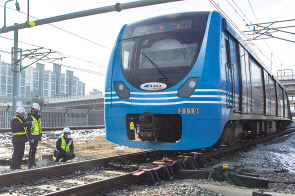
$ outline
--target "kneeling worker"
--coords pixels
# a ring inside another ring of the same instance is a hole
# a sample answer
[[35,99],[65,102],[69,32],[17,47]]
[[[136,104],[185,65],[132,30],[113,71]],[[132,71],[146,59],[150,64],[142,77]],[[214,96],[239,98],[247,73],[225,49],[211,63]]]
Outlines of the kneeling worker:
[[60,159],[62,159],[61,162],[65,162],[67,161],[75,158],[73,141],[71,137],[71,132],[70,128],[66,127],[63,130],[63,135],[57,139],[56,144],[56,148],[54,151],[54,157],[57,159],[54,161],[59,162]]

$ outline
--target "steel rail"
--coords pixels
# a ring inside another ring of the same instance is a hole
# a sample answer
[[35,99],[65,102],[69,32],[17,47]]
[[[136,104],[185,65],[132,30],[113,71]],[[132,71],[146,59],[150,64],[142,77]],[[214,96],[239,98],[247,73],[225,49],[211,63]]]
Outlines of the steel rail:
[[[73,130],[91,129],[101,129],[105,128],[105,125],[95,125],[91,126],[69,126],[70,129]],[[65,127],[44,127],[43,126],[42,131],[52,131],[61,130]],[[0,133],[11,132],[11,129],[10,128],[8,129],[1,128],[0,131]]]
[[110,162],[115,160],[127,158],[129,160],[137,160],[153,154],[158,152],[159,151],[150,150],[146,151],[142,151],[137,153],[132,153],[123,155],[119,155],[111,157],[102,158],[80,162],[68,163],[56,166],[52,166],[41,168],[33,169],[17,172],[8,173],[0,175],[0,186],[6,186],[18,183],[22,183],[26,181],[28,181],[28,179],[33,180],[40,179],[44,177],[48,177],[53,175],[58,176],[62,176],[62,175],[74,173],[76,171],[83,171],[93,169],[93,168],[105,166]]
[[[66,164],[58,166],[52,167],[42,168],[34,170],[29,170],[21,172],[17,172],[10,174],[0,175],[0,184],[13,184],[17,182],[23,182],[29,179],[33,179],[40,178],[54,174],[63,175],[68,173],[72,173],[78,170],[86,170],[97,167],[101,167],[114,160],[119,160],[123,158],[128,158],[128,160],[142,158],[146,156],[157,155],[152,153],[161,153],[161,151],[143,151],[143,152],[124,155],[120,155],[113,157],[108,157],[103,159],[99,159],[93,160],[77,163]],[[47,194],[48,195],[88,195],[92,193],[102,193],[105,191],[109,191],[121,185],[128,184],[133,184],[145,181],[147,176],[143,175],[133,175],[130,173],[105,180],[100,181],[63,190]],[[249,140],[248,141],[224,148],[219,149],[208,152],[201,153],[203,157],[208,158],[213,158],[242,149],[255,145],[262,142],[268,141],[281,136],[286,135],[295,131],[295,127],[290,127],[282,132],[266,136],[262,138],[258,138]],[[192,156],[185,158],[187,160],[192,159],[196,156]],[[192,151],[187,153],[194,153]],[[178,162],[183,160],[177,160]]]
[[209,152],[203,153],[201,154],[206,158],[212,158],[217,157],[224,154],[240,150],[241,149],[243,149],[247,147],[253,146],[260,143],[272,140],[273,139],[289,134],[295,131],[295,127],[291,127],[280,133],[276,133],[259,138],[252,139],[241,143],[235,144],[235,145],[219,149],[214,150]]
[[127,174],[96,182],[95,182],[88,184],[75,187],[60,191],[47,194],[45,195],[50,196],[61,196],[66,195],[64,196],[73,195],[77,196],[82,195],[87,195],[95,193],[102,193],[106,191],[110,191],[117,187],[124,185],[140,183],[144,180],[144,176],[135,176],[131,174],[133,173],[128,173],[130,174]]
[[[80,195],[86,195],[96,193],[104,193],[105,191],[109,191],[121,185],[128,184],[134,184],[138,183],[143,182],[147,179],[145,175],[137,175],[135,176],[131,174],[127,174],[125,175],[124,175],[109,179],[101,181],[96,182],[89,184],[76,187],[67,189],[62,191],[54,192],[46,195],[54,196],[63,195],[73,195],[71,194]],[[282,132],[270,135],[266,137],[262,138],[258,138],[250,140],[244,143],[216,150],[216,151],[207,152],[202,154],[202,156],[208,158],[212,158],[220,156],[223,154],[225,154],[239,150],[243,148],[258,144],[259,143],[263,142],[268,141],[277,137],[278,137],[289,134],[289,133],[294,132],[294,127],[291,127]],[[195,156],[193,156],[189,158],[193,158]],[[177,161],[173,161],[175,162],[179,161],[178,159]]]

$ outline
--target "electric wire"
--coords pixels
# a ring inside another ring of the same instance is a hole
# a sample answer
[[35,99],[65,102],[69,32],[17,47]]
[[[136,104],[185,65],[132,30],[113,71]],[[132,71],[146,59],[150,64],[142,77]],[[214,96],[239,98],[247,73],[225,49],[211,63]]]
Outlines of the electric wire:
[[[99,46],[109,50],[111,50],[110,48],[99,43],[93,41],[81,36],[76,34],[72,32],[59,27],[51,24],[47,24],[49,25],[60,30],[70,34],[84,40]],[[12,9],[13,8],[6,7],[6,8],[16,12],[18,12],[24,15],[28,15],[26,13]],[[40,18],[35,17],[31,15],[28,16],[38,20]],[[5,7],[2,5],[0,5],[1,7]]]
[[[277,55],[274,55],[274,53],[272,49],[270,47],[267,41],[265,39],[264,41],[266,44],[271,53],[271,55],[278,59],[278,60],[280,63],[281,64],[282,64],[280,60],[275,56]],[[248,0],[248,2],[255,18],[256,22],[257,23],[258,23],[258,19],[251,4],[250,0]],[[278,69],[279,69],[275,64],[273,65]],[[272,63],[272,60],[269,61]]]
[[[218,10],[225,16],[223,17],[226,17],[229,22],[238,30],[243,37],[251,43],[251,46],[249,43],[249,47],[253,48],[252,49],[252,51],[254,46],[269,62],[272,62],[270,58],[269,60],[269,57],[268,57],[253,43],[241,29],[236,25],[222,9],[214,0],[209,0],[210,3]],[[274,66],[278,69],[278,68],[275,64]]]
[[[106,65],[101,64],[87,60],[82,58],[67,54],[56,51],[58,54],[70,57],[78,60],[84,62],[88,63],[92,65],[93,65],[97,66],[95,67],[106,68]],[[29,45],[35,47],[47,49],[47,48],[37,45],[21,41],[18,42],[24,44]],[[6,39],[8,40],[12,40],[13,42],[13,39],[12,38],[8,38],[3,36],[0,36],[0,38]]]

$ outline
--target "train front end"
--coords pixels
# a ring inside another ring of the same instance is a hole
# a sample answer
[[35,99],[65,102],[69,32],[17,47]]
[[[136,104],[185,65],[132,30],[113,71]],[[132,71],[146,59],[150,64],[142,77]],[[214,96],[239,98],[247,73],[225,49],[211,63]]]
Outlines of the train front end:
[[110,141],[121,145],[138,148],[164,150],[185,150],[209,147],[216,143],[220,137],[222,130],[230,115],[227,105],[226,79],[222,77],[224,71],[221,65],[223,63],[220,57],[221,51],[221,26],[222,17],[216,12],[190,12],[158,17],[124,26],[119,35],[110,60],[106,81],[105,98],[105,112],[106,138]]

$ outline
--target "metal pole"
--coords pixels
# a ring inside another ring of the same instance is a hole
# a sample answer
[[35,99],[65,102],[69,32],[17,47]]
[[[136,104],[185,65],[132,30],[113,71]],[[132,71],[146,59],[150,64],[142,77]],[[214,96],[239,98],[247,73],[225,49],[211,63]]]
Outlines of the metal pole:
[[27,0],[27,22],[29,22],[29,0]]
[[11,1],[14,1],[12,0],[7,0],[4,5],[4,26],[2,27],[6,27],[6,4]]
[[[12,114],[14,114],[16,110],[16,99],[18,96],[18,72],[20,71],[18,59],[18,29],[15,29],[14,32],[14,46],[12,52],[12,61],[13,79],[13,101]],[[15,27],[17,24],[18,23],[15,23]]]
[[138,1],[120,4],[121,3],[118,3],[114,5],[103,7],[77,12],[57,16],[38,20],[32,22],[28,22],[20,24],[16,26],[5,27],[5,28],[0,29],[0,33],[4,33],[18,29],[30,28],[30,27],[42,25],[66,20],[70,19],[79,18],[81,17],[93,15],[105,13],[112,12],[116,11],[119,12],[122,10],[129,9],[146,6],[160,4],[173,2],[182,1],[184,0],[140,0],[142,1]]

